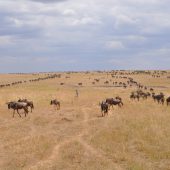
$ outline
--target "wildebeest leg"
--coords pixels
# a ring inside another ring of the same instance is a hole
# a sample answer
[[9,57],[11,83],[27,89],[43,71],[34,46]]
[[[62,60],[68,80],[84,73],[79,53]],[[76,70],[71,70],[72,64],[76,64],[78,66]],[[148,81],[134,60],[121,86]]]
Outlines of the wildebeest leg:
[[103,114],[103,110],[101,109],[102,118],[104,115]]
[[17,112],[20,117],[22,116],[20,114],[17,108]]
[[14,119],[15,112],[15,108],[13,111],[13,117]]
[[160,100],[159,99],[157,100],[158,104],[160,104]]
[[25,118],[27,114],[27,113],[25,109],[24,108]]
[[162,105],[164,105],[164,99],[162,99]]
[[23,108],[25,113],[25,118],[28,113],[28,108]]

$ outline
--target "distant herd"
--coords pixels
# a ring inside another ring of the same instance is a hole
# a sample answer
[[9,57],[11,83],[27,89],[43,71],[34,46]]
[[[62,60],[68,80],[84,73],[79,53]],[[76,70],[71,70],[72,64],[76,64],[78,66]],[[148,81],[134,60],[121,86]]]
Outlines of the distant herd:
[[[152,87],[148,87],[141,84],[134,80],[133,78],[125,76],[125,72],[116,71],[108,72],[108,74],[111,74],[111,77],[117,79],[117,78],[122,79],[126,79],[126,83],[124,82],[120,82],[109,80],[107,80],[103,83],[106,85],[110,84],[112,81],[112,85],[119,86],[126,88],[127,86],[131,87],[134,86],[138,88],[138,90],[136,91],[131,92],[130,96],[129,96],[131,101],[135,100],[140,101],[141,99],[145,100],[149,98],[149,97],[159,104],[163,104],[162,105],[166,102],[166,106],[170,105],[170,97],[166,98],[165,99],[165,95],[161,92],[160,94],[155,94],[154,90]],[[7,103],[8,107],[8,109],[13,109],[13,117],[14,117],[16,110],[18,114],[21,118],[21,114],[19,112],[19,110],[23,109],[26,117],[29,111],[29,107],[30,109],[31,113],[34,108],[34,106],[33,102],[26,99],[20,99],[17,101],[12,101]],[[99,103],[101,109],[102,117],[103,117],[109,113],[107,112],[111,109],[109,108],[115,105],[117,105],[120,109],[124,104],[121,97],[117,96],[114,98],[108,98],[105,100]],[[164,71],[160,72],[155,72],[151,74],[151,72],[143,71],[135,71],[130,73],[126,73],[126,75],[132,75],[139,74],[141,73],[150,75],[155,78],[159,78],[159,77],[164,75],[168,72]],[[60,78],[62,76],[59,74],[48,74],[46,77],[33,79],[29,80],[28,81],[29,82],[33,82],[50,79],[56,78]],[[54,105],[57,110],[61,109],[60,108],[60,103],[61,102],[56,99],[54,99],[50,101],[50,105]],[[21,81],[17,81],[19,82],[14,82],[10,84],[0,85],[0,88],[11,86],[18,84],[26,83],[27,81]],[[94,79],[92,83],[93,85],[101,81],[99,80],[101,79]],[[84,84],[80,82],[78,85],[81,86]],[[68,76],[64,77],[66,78],[66,79],[71,77]],[[60,83],[60,85],[64,85],[64,83]],[[90,72],[85,72],[86,75]],[[103,72],[97,71],[101,74]],[[66,73],[69,74],[73,72],[71,72]]]
[[44,77],[34,78],[36,79],[32,79],[25,81],[27,80],[21,81],[17,81],[10,83],[4,84],[0,84],[0,88],[9,87],[10,87],[21,84],[29,82],[31,83],[32,82],[37,82],[50,79],[59,78],[62,76],[59,74],[51,74],[53,75],[48,74],[48,75]]

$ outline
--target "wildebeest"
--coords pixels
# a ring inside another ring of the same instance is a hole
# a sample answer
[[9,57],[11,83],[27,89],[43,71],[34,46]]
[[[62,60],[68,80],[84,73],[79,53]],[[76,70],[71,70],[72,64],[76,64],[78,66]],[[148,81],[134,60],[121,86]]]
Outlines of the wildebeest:
[[21,116],[18,110],[19,110],[23,109],[25,113],[25,118],[28,113],[28,107],[26,103],[20,102],[8,102],[7,105],[8,105],[8,109],[13,109],[14,111],[13,112],[13,116],[14,118],[15,111],[16,109],[18,114],[21,118]]
[[31,108],[31,113],[33,108],[34,110],[34,105],[32,101],[28,101],[27,99],[19,99],[18,102],[23,102],[27,104],[27,106]]
[[60,102],[56,99],[52,100],[51,100],[50,104],[55,106],[55,108],[56,106],[58,111],[60,108]]
[[130,96],[130,99],[134,100],[132,99],[137,99],[139,102],[140,96],[139,95],[132,92]]
[[107,98],[106,101],[106,102],[108,105],[113,107],[113,105],[118,105],[119,107],[123,106],[123,104],[122,100],[118,99],[111,98]]
[[160,103],[163,104],[164,104],[165,98],[164,100],[164,95],[165,94],[161,93],[157,95],[154,94],[156,93],[152,93],[152,99],[153,97],[154,101],[157,101],[159,105]]
[[103,101],[102,102],[100,105],[101,107],[102,117],[103,117],[107,114],[108,115],[109,106],[108,103],[107,103]]
[[166,100],[167,106],[170,105],[170,98],[169,96]]
[[151,94],[148,92],[146,92],[146,93],[141,90],[137,90],[137,91],[131,93],[130,98],[131,99],[137,99],[139,101],[140,98],[147,99]]

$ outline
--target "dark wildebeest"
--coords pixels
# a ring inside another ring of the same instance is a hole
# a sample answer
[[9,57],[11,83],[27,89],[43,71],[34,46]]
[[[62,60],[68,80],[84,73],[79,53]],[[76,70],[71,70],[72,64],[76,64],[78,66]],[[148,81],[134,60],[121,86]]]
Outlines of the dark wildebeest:
[[50,104],[55,106],[55,108],[56,106],[58,111],[60,108],[60,102],[56,99],[52,100],[51,100]]
[[27,106],[31,108],[31,113],[33,108],[34,110],[34,105],[32,101],[28,101],[27,99],[19,99],[18,102],[22,102],[27,104]]
[[107,100],[106,98],[106,102],[108,105],[113,107],[113,105],[118,105],[119,107],[123,106],[123,104],[122,100],[112,98],[108,98]]
[[170,105],[170,98],[169,96],[166,100],[167,106]]
[[138,94],[133,93],[130,95],[130,99],[133,99],[131,100],[136,99],[139,101],[140,97]]
[[154,101],[157,101],[159,105],[161,103],[163,106],[165,99],[164,98],[164,94],[162,93],[158,94],[160,95],[155,95],[155,93],[152,93],[152,99],[153,97]]
[[108,103],[107,103],[103,101],[102,102],[100,105],[101,107],[102,117],[103,117],[107,114],[108,115],[109,106]]
[[147,99],[150,95],[150,93],[149,92],[145,93],[143,91],[140,95],[143,99]]
[[8,105],[8,109],[13,109],[14,111],[13,112],[13,116],[14,118],[15,111],[16,109],[18,114],[21,118],[21,116],[18,110],[19,110],[23,109],[25,113],[25,118],[28,113],[28,107],[26,103],[20,102],[8,102],[7,105]]

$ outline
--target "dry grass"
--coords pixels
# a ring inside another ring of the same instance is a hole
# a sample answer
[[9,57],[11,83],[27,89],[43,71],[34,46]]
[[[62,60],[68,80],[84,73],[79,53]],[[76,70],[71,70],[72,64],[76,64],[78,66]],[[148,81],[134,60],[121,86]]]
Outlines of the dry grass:
[[[139,102],[130,101],[129,96],[134,87],[125,89],[121,88],[108,87],[104,87],[103,81],[111,79],[111,76],[107,77],[107,74],[90,73],[90,74],[79,73],[69,75],[71,79],[66,79],[66,74],[62,72],[62,77],[57,79],[31,83],[0,89],[0,169],[5,170],[30,170],[56,170],[60,169],[73,170],[96,170],[94,169],[103,170],[125,169],[128,170],[170,170],[170,107],[155,104],[151,99]],[[19,98],[27,98],[34,101],[35,105],[35,109],[33,113],[29,113],[28,117],[19,118],[17,114],[12,119],[12,111],[7,110],[6,101],[16,100]],[[170,96],[170,79],[162,78],[153,78],[148,75],[134,75],[133,77],[138,81],[149,86],[162,86],[156,88],[157,93],[161,91]],[[104,118],[100,117],[101,113],[98,103],[107,97],[113,97],[117,95],[122,96],[125,106],[121,109],[116,107],[110,111],[108,116]],[[37,77],[34,75],[7,75],[0,75],[1,83],[10,82],[14,80],[23,80]],[[49,101],[53,98],[58,98],[61,102],[61,110],[57,111],[49,105]],[[92,82],[94,78],[99,78],[102,80],[93,86]],[[75,89],[79,89],[80,97],[75,99]],[[83,87],[76,87],[79,82],[83,82]],[[59,85],[63,82],[64,86]]]

